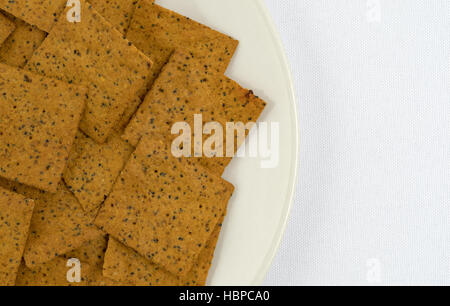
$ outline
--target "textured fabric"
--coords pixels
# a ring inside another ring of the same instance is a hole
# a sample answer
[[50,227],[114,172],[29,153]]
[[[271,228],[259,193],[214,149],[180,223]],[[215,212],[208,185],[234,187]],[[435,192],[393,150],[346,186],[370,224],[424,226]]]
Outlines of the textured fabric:
[[292,69],[298,97],[301,140],[299,181],[289,224],[280,249],[266,278],[265,285],[345,285],[450,284],[450,18],[450,0],[425,0],[265,0],[281,34]]

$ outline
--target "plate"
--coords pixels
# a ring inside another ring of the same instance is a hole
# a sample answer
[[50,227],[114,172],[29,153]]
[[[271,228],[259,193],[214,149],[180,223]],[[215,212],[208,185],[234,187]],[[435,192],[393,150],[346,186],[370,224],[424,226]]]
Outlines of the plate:
[[[240,44],[233,60],[226,74],[269,103],[259,122],[265,122],[269,128],[279,126],[279,133],[275,133],[266,139],[270,143],[274,135],[278,134],[279,143],[272,152],[272,157],[278,155],[278,162],[269,167],[262,164],[266,155],[259,151],[258,157],[239,157],[234,159],[224,174],[224,178],[235,185],[236,190],[229,204],[229,208],[208,280],[208,285],[261,285],[277,250],[284,231],[292,202],[296,179],[298,160],[298,120],[292,81],[283,48],[273,23],[263,2],[259,0],[191,0],[187,1],[175,0],[161,0],[157,3],[227,34],[239,40]],[[262,139],[254,129],[250,138],[258,141]],[[260,125],[259,131],[264,130]]]

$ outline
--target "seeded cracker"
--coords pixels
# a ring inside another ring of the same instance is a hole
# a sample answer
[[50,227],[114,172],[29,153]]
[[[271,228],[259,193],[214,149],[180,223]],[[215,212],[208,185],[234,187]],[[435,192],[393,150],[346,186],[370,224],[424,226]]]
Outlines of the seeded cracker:
[[84,106],[86,95],[86,88],[74,86],[2,64],[0,65],[0,176],[50,192],[55,192],[62,175],[71,148]]
[[33,53],[40,45],[46,37],[46,33],[40,30],[36,27],[28,24],[18,18],[14,18],[14,21],[16,28],[12,34],[7,39],[0,48],[0,62],[13,66],[23,68],[28,60],[30,59]]
[[15,27],[14,23],[8,18],[0,12],[0,45],[4,44],[3,43],[13,31],[14,31]]
[[92,5],[99,13],[122,33],[125,34],[127,31],[132,17],[136,6],[137,0],[88,0]]
[[0,273],[0,286],[10,286],[14,285],[24,249],[29,230],[31,217],[33,212],[34,205],[34,201],[12,192],[0,188]]
[[78,248],[88,241],[93,239],[99,235],[99,231],[92,223],[92,219],[87,216],[82,210],[78,202],[64,185],[60,185],[60,189],[58,193],[54,195],[45,194],[41,198],[36,200],[37,203],[36,210],[33,216],[30,236],[28,240],[24,255],[25,262],[29,268],[40,263],[44,263],[60,255]]
[[107,251],[105,256],[104,271],[104,275],[109,278],[125,284],[136,286],[204,286],[206,281],[213,257],[222,224],[223,218],[215,228],[212,234],[199,256],[190,272],[184,277],[175,276],[149,261],[138,253],[113,239],[109,240]]
[[[107,245],[107,241],[105,235],[100,235],[95,239],[87,242],[78,249],[56,258],[49,262],[35,266],[31,269],[26,267],[25,263],[22,263],[16,283],[17,286],[70,286],[105,285],[105,279],[102,275],[103,260]],[[79,260],[81,264],[81,283],[69,283],[67,279],[67,271],[71,268],[67,266],[68,260],[73,258]]]
[[148,138],[143,138],[116,182],[112,192],[97,216],[95,224],[121,242],[137,251],[148,259],[176,275],[185,275],[190,271],[198,256],[224,212],[234,189],[232,185],[222,179],[211,174],[201,167],[188,164],[185,159],[177,159],[172,156],[169,146],[164,142],[156,139]]
[[[241,122],[245,124],[249,122],[256,122],[265,107],[266,103],[254,95],[252,91],[243,88],[232,80],[222,75],[205,71],[202,63],[193,58],[192,54],[180,51],[176,51],[161,72],[150,91],[127,127],[123,136],[130,144],[135,146],[143,135],[147,136],[159,134],[167,139],[171,140],[179,135],[171,135],[171,127],[178,122],[187,122],[194,133],[194,115],[199,114],[203,115],[203,122],[219,122],[224,130],[224,143],[221,149],[223,156],[226,156],[226,137],[225,129],[227,122]],[[211,158],[205,157],[197,159],[202,165],[217,174],[221,174],[232,158]],[[235,140],[236,151],[240,143]],[[204,140],[211,135],[204,135]]]
[[24,263],[21,264],[16,282],[16,286],[39,286],[43,287],[52,286],[114,286],[118,285],[117,283],[102,276],[102,270],[87,263],[81,262],[80,276],[81,276],[80,282],[69,282],[67,278],[67,272],[72,268],[67,266],[67,259],[60,257],[58,257],[49,262],[36,266],[31,269],[26,267]]
[[27,286],[87,286],[89,283],[86,274],[86,270],[92,269],[81,262],[81,281],[80,283],[69,283],[67,279],[67,273],[70,267],[67,267],[67,260],[61,257],[58,257],[49,262],[33,267],[33,269],[28,268],[23,262],[20,266],[15,286]]
[[62,255],[63,258],[68,259],[74,258],[78,259],[82,262],[86,263],[93,267],[102,268],[104,260],[104,256],[107,248],[108,240],[104,233],[99,232],[98,236],[92,240],[86,242],[79,248],[75,250]]
[[77,135],[69,161],[63,176],[64,180],[68,187],[74,194],[80,202],[84,210],[96,214],[100,206],[109,194],[116,180],[134,149],[120,138],[119,134],[113,133],[104,144],[99,144],[80,132]]
[[20,19],[21,19],[32,25],[34,25],[45,32],[49,32],[66,5],[67,0],[0,0],[0,8]]
[[131,103],[145,92],[147,80],[151,70],[151,61],[139,51],[128,41],[88,4],[82,1],[81,12],[83,17],[81,23],[69,23],[65,18],[61,18],[37,51],[33,55],[26,67],[32,71],[63,80],[70,83],[86,85],[89,89],[89,98],[86,105],[86,110],[81,122],[80,127],[84,132],[99,143],[105,142]]
[[190,51],[197,51],[197,58],[212,71],[219,73],[224,73],[238,45],[238,41],[226,35],[216,31],[191,19],[155,4],[149,0],[139,0],[129,28],[127,34],[127,38],[131,41],[151,59],[154,64],[152,69],[153,75],[150,85],[158,75],[161,69],[168,60],[172,52],[178,48],[184,48]]
[[52,194],[6,180],[0,178],[0,187],[17,193],[34,200],[35,204],[35,208],[31,222],[30,232],[24,253],[24,258],[28,267],[32,267],[49,261],[59,256],[67,253],[81,247],[85,243],[94,239],[97,239],[104,234],[92,224],[92,218],[83,212],[79,203],[69,190],[62,183],[58,187],[57,193]]

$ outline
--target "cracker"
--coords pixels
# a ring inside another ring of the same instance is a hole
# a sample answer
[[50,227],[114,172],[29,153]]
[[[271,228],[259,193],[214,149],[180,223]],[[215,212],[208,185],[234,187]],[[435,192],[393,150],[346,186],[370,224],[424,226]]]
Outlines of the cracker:
[[15,29],[15,26],[13,22],[8,18],[0,12],[0,45],[4,44],[3,43],[10,35]]
[[49,262],[35,266],[31,269],[27,267],[24,262],[20,266],[18,275],[15,286],[42,286],[40,287],[49,286],[86,286],[89,284],[87,276],[86,270],[91,268],[83,263],[81,263],[81,283],[70,283],[67,279],[67,273],[70,269],[67,265],[67,259],[60,257],[58,257]]
[[80,262],[86,263],[93,267],[102,268],[104,260],[104,256],[107,248],[108,240],[106,235],[102,233],[99,233],[98,237],[86,242],[79,248],[75,250],[62,255],[63,258],[68,259],[75,258],[80,260]]
[[[176,51],[155,82],[152,88],[125,130],[123,138],[134,146],[138,143],[141,137],[157,134],[163,135],[166,139],[171,140],[179,135],[171,135],[171,128],[177,122],[187,122],[194,133],[194,115],[202,114],[203,122],[219,122],[224,130],[223,157],[208,158],[208,157],[199,158],[199,163],[218,174],[222,173],[232,159],[226,156],[225,146],[226,142],[225,129],[227,122],[241,122],[245,124],[256,121],[267,104],[254,95],[252,91],[243,88],[238,84],[225,76],[214,73],[209,73],[201,62],[197,60],[195,54],[182,51]],[[235,138],[235,152],[239,144]]]
[[77,135],[69,161],[64,173],[63,178],[68,187],[74,194],[80,202],[84,210],[90,213],[96,214],[101,205],[109,194],[116,180],[128,159],[133,151],[132,147],[120,138],[119,134],[115,133],[109,137],[106,143],[100,145],[80,132]]
[[0,176],[50,192],[55,192],[62,175],[84,107],[86,96],[86,88],[75,86],[53,79],[48,78],[0,63],[0,99],[1,103],[0,112]]
[[[0,0],[0,8],[3,9],[13,15],[20,18],[46,32],[50,32],[54,25],[58,20],[67,4],[67,0],[17,0],[13,1],[9,0]],[[104,17],[123,34],[125,34],[131,20],[136,4],[137,0],[88,0],[89,3]]]
[[70,83],[86,85],[89,89],[89,94],[84,115],[79,127],[88,135],[99,143],[105,142],[115,126],[119,123],[125,111],[134,100],[145,92],[147,80],[151,70],[151,61],[139,51],[128,41],[89,4],[82,2],[81,10],[82,18],[80,23],[69,23],[66,19],[61,18],[28,63],[26,67],[32,71],[63,80]]
[[239,42],[226,35],[214,30],[191,19],[155,4],[149,0],[140,0],[137,6],[127,33],[127,38],[131,41],[153,61],[152,75],[151,84],[158,75],[161,69],[168,60],[171,54],[175,49],[184,48],[189,51],[196,51],[198,59],[212,71],[219,73],[224,73],[228,66]]
[[2,179],[0,179],[0,186],[34,200],[35,204],[35,210],[31,221],[30,232],[23,256],[28,267],[32,267],[50,261],[59,256],[67,253],[81,247],[84,243],[98,238],[104,235],[92,222],[93,218],[84,213],[78,201],[67,188],[63,183],[58,186],[57,193],[53,194],[41,191],[34,188],[23,185]]
[[[56,258],[49,262],[35,266],[31,269],[26,267],[25,263],[22,263],[16,283],[17,286],[94,286],[115,285],[115,282],[102,276],[102,272],[103,260],[107,245],[107,240],[105,235],[99,235],[99,237],[86,243],[78,249]],[[69,259],[78,259],[81,264],[81,283],[70,283],[67,279],[67,273],[70,268],[66,266]]]
[[52,28],[66,5],[67,0],[0,0],[0,8],[20,19],[21,19],[32,25],[34,25],[45,32],[49,32]]
[[120,285],[112,280],[105,278],[102,274],[102,269],[95,267],[81,261],[81,283],[74,282],[72,283],[67,280],[67,272],[71,269],[67,265],[68,260],[61,257],[59,257],[49,262],[37,266],[32,269],[28,268],[24,263],[20,266],[18,276],[16,282],[16,286],[38,286],[42,287],[55,286],[116,286]]
[[210,269],[215,248],[219,237],[223,218],[215,228],[212,234],[199,256],[190,272],[186,276],[182,278],[166,271],[158,266],[152,263],[138,253],[113,239],[109,239],[103,270],[103,274],[107,277],[116,281],[130,285],[137,286],[204,286]]
[[0,286],[10,286],[14,285],[25,246],[29,231],[31,218],[35,204],[33,200],[30,200],[18,194],[0,188],[0,276]]
[[184,159],[177,159],[172,156],[169,145],[164,141],[151,138],[143,138],[116,182],[112,192],[97,216],[95,224],[121,242],[137,251],[148,259],[176,275],[185,275],[189,272],[202,249],[225,210],[234,188],[231,184],[194,164],[190,164]]
[[97,11],[117,29],[124,35],[127,31],[132,17],[136,6],[137,0],[88,0]]
[[7,39],[0,48],[0,62],[13,66],[22,68],[31,57],[34,51],[38,48],[45,38],[47,34],[36,27],[29,24],[15,17],[14,21],[16,28],[12,34]]
[[64,185],[60,185],[60,191],[54,195],[44,194],[38,199],[36,199],[37,207],[32,219],[31,229],[24,255],[25,261],[28,267],[47,262],[60,255],[80,247],[86,242],[96,238],[102,233],[94,226],[90,217],[83,212],[80,205],[76,199]]
[[160,267],[152,263],[132,249],[112,238],[108,241],[108,245],[103,270],[104,275],[109,278],[126,284],[132,286],[181,286],[180,278],[166,271]]

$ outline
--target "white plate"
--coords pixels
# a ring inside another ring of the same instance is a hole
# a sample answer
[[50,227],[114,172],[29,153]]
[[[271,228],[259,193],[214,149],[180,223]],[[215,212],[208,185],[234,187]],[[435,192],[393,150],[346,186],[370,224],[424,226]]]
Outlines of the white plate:
[[291,206],[296,178],[298,155],[298,126],[296,105],[291,77],[281,43],[263,2],[259,0],[161,0],[156,2],[238,39],[240,44],[236,54],[226,74],[246,87],[253,89],[256,94],[269,103],[260,121],[280,123],[279,165],[272,169],[261,169],[261,158],[235,158],[223,176],[236,186],[236,191],[229,205],[229,212],[223,228],[208,281],[208,285],[259,285],[263,280],[281,240]]

